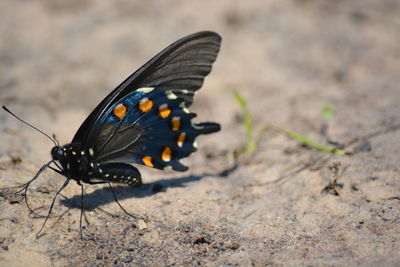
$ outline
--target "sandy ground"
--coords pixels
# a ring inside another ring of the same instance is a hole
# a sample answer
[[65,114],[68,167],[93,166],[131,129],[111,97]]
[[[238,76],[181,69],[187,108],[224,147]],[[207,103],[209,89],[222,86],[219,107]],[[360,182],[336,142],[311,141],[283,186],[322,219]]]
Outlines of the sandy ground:
[[[400,266],[400,164],[400,2],[396,0],[330,1],[304,0],[280,1],[102,1],[98,0],[42,1],[2,0],[0,4],[0,100],[15,112],[47,133],[54,133],[62,143],[68,143],[83,120],[104,96],[133,71],[166,46],[181,37],[200,30],[214,30],[223,36],[222,50],[193,107],[201,120],[219,121],[223,128],[220,133],[200,138],[200,150],[184,161],[191,169],[185,173],[155,171],[145,167],[140,168],[145,185],[139,188],[119,186],[115,189],[123,206],[131,212],[147,217],[147,222],[134,220],[124,214],[114,201],[109,190],[102,186],[86,186],[83,240],[79,237],[80,187],[73,182],[66,188],[40,238],[34,238],[43,223],[43,218],[33,218],[20,198],[0,198],[0,266],[225,266]],[[50,157],[51,143],[4,112],[0,112],[0,187],[14,186],[27,181]],[[230,167],[232,152],[243,147],[245,138],[241,111],[232,94],[236,89],[248,100],[256,133],[270,124],[303,134],[325,145],[328,138],[320,130],[327,125],[329,138],[344,145],[346,151],[355,153],[351,156],[335,156],[302,146],[282,135],[272,132],[264,133],[255,154],[240,155],[237,168],[225,176],[220,173]],[[29,202],[45,215],[54,195],[65,179],[49,170],[30,187]],[[326,193],[321,193],[333,177],[330,167],[333,162],[340,162],[337,186]],[[328,121],[321,118],[322,102],[333,107],[335,116]]]

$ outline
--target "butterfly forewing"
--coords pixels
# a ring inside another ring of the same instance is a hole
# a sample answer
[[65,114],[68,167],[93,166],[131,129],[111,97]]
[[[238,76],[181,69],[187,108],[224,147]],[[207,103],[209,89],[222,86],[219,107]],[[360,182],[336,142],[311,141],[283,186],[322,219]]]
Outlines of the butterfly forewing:
[[86,149],[93,146],[102,125],[108,116],[110,111],[110,107],[134,91],[140,88],[153,87],[163,91],[172,90],[179,97],[184,99],[187,106],[190,106],[193,100],[194,92],[202,86],[204,78],[211,70],[212,64],[215,60],[219,51],[221,39],[219,35],[213,32],[204,31],[187,36],[177,41],[169,46],[154,57],[125,80],[102,101],[88,117],[81,126],[74,137],[72,142],[78,142],[84,144]]

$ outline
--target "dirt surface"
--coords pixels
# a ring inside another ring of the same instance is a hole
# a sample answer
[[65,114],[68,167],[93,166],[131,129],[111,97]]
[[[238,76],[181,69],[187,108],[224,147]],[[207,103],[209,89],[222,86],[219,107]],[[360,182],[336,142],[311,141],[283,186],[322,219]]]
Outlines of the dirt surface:
[[[400,266],[400,153],[400,2],[396,0],[330,1],[305,0],[279,1],[102,1],[98,0],[48,1],[3,0],[0,4],[0,100],[15,112],[47,133],[54,133],[62,143],[70,142],[79,125],[94,107],[122,80],[163,48],[179,38],[199,30],[214,30],[223,37],[222,49],[211,73],[197,95],[192,109],[198,113],[199,121],[212,120],[222,123],[222,132],[199,138],[199,151],[184,161],[191,167],[187,173],[157,171],[140,166],[145,185],[139,188],[116,186],[115,190],[126,210],[148,218],[138,221],[126,216],[114,201],[108,187],[86,185],[83,240],[79,237],[80,187],[73,182],[64,190],[41,236],[34,238],[43,223],[43,218],[32,218],[22,198],[0,198],[0,266],[7,266],[252,266],[316,266],[327,265]],[[42,165],[50,160],[51,142],[5,113],[0,112],[0,188],[21,184],[31,178]],[[240,154],[237,169],[220,174],[232,166],[232,152],[244,148],[245,132],[241,110],[232,95],[237,89],[248,101],[256,133],[269,124],[297,132],[326,145],[328,137],[320,130],[326,126],[329,138],[344,146],[351,156],[336,156],[304,147],[280,134],[269,131],[262,135],[256,153]],[[29,204],[41,214],[46,215],[52,199],[65,178],[48,170],[30,187]],[[334,117],[328,120],[321,118],[322,102],[334,108]],[[321,193],[334,176],[330,167],[335,162],[340,165],[336,184]]]

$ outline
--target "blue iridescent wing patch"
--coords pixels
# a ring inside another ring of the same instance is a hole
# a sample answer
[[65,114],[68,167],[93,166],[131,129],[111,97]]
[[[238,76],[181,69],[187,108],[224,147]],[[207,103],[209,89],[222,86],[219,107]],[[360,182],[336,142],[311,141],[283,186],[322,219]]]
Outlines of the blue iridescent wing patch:
[[170,90],[164,91],[149,87],[139,89],[118,102],[111,107],[108,115],[101,129],[95,144],[94,150],[98,156],[95,159],[97,163],[104,164],[115,162],[128,163],[136,163],[159,169],[164,169],[170,167],[177,171],[184,171],[188,169],[178,161],[197,150],[195,140],[198,135],[210,133],[218,131],[220,128],[219,124],[213,123],[203,123],[195,124],[190,120],[197,115],[190,112],[186,105],[184,99],[177,96]]

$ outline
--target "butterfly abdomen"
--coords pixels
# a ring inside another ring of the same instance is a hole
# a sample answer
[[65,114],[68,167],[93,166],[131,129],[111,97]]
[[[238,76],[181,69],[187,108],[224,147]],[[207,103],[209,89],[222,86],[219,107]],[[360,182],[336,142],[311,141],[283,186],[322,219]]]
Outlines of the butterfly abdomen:
[[95,167],[93,176],[94,180],[98,179],[115,183],[123,183],[128,184],[134,186],[138,186],[142,184],[141,174],[136,168],[130,165],[121,163],[109,163],[111,164],[100,165]]

